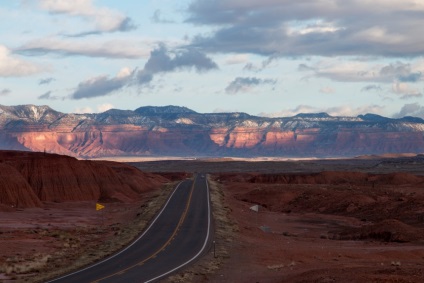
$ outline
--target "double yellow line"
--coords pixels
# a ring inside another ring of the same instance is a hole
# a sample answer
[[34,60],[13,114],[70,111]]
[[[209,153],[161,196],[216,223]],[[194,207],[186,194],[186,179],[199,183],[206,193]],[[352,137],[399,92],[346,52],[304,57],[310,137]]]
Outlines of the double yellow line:
[[166,242],[155,252],[147,258],[133,265],[122,270],[97,280],[90,282],[93,283],[97,283],[105,279],[112,277],[116,275],[121,275],[128,271],[129,270],[137,266],[141,266],[146,262],[151,259],[156,257],[156,255],[163,251],[172,241],[178,232],[179,229],[183,223],[185,219],[189,209],[194,189],[194,187],[195,181],[197,177],[193,180],[193,183],[191,187],[189,196],[184,210],[177,225],[172,234]]

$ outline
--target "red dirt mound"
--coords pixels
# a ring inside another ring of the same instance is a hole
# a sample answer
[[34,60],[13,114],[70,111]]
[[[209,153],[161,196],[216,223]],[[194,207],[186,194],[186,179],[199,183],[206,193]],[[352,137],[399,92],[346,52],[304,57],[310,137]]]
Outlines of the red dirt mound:
[[424,179],[422,176],[418,176],[407,173],[389,173],[391,174],[383,175],[379,175],[378,182],[378,183],[382,184],[403,185],[411,185],[421,183],[423,183]]
[[17,207],[15,208],[28,207],[36,207],[41,206],[41,203],[37,196],[34,193],[31,187],[22,175],[13,167],[9,165],[0,163],[0,204],[3,204],[3,207],[0,207],[0,211],[4,211],[8,208]]
[[[71,157],[39,153],[19,152],[0,152],[0,163],[14,174],[3,174],[2,182],[6,184],[3,189],[2,196],[10,195],[17,185],[13,185],[20,179],[21,187],[36,196],[34,203],[23,202],[19,205],[23,207],[34,206],[40,206],[41,201],[61,202],[70,201],[117,201],[128,202],[138,199],[141,192],[153,189],[157,184],[167,181],[164,177],[142,172],[135,168],[124,164],[109,162],[102,162],[79,160]],[[11,202],[1,197],[0,203],[8,204]]]

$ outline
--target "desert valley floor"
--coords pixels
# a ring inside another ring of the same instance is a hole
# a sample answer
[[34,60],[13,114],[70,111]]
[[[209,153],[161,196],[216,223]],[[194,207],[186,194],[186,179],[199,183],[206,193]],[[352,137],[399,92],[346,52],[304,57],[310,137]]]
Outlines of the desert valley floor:
[[[0,206],[0,282],[42,282],[58,274],[89,263],[121,248],[140,232],[164,202],[173,185],[180,179],[190,177],[193,172],[207,172],[209,177],[214,211],[216,249],[190,267],[171,276],[167,282],[424,282],[424,156],[393,157],[368,157],[345,160],[341,159],[284,161],[245,161],[229,159],[210,159],[131,162],[121,166],[114,162],[96,161],[114,168],[116,172],[128,172],[129,167],[137,167],[147,175],[139,176],[140,182],[147,181],[152,185],[138,193],[142,196],[136,200],[112,197],[105,200],[106,209],[99,212],[93,209],[94,201],[43,201],[41,206],[29,208]],[[249,209],[258,204],[258,212]]]

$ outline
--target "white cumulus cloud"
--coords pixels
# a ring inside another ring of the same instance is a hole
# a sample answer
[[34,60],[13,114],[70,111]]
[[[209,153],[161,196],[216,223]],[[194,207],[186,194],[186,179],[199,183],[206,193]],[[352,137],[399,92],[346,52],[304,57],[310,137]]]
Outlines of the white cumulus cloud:
[[80,114],[93,113],[93,112],[92,108],[87,106],[88,107],[83,107],[75,108],[73,112],[74,113]]
[[343,116],[350,117],[357,116],[361,114],[373,113],[374,114],[379,114],[383,113],[384,107],[377,105],[367,105],[355,107],[350,106],[346,105],[331,107],[318,107],[307,105],[299,105],[292,109],[283,109],[282,111],[271,113],[262,113],[258,114],[259,116],[272,117],[289,117],[294,116],[300,113],[319,113],[324,112],[332,116]]
[[68,15],[81,17],[89,21],[93,22],[97,31],[102,32],[124,31],[129,30],[134,28],[130,19],[120,12],[104,7],[99,7],[94,5],[92,0],[38,0],[41,8],[51,13],[62,14],[68,14]]
[[43,68],[35,64],[28,61],[23,60],[18,57],[13,55],[7,47],[0,45],[0,77],[15,77],[26,76],[42,72]]
[[114,108],[114,105],[110,103],[105,103],[97,106],[97,110],[99,113],[104,112],[113,108]]
[[402,99],[417,98],[422,97],[423,95],[419,90],[415,88],[411,88],[407,83],[397,82],[392,85],[392,89],[393,93],[394,93],[401,96]]

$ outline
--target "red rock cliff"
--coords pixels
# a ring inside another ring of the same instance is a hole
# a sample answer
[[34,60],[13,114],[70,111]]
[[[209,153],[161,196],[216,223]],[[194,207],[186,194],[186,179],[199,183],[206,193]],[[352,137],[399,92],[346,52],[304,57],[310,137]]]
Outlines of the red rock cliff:
[[246,156],[333,157],[391,153],[424,153],[424,119],[409,117],[398,119],[392,119],[370,114],[353,117],[333,117],[325,113],[311,114],[299,114],[293,117],[271,118],[253,116],[243,113],[220,113],[200,114],[183,107],[168,106],[164,107],[142,107],[133,111],[111,110],[98,114],[66,114],[57,112],[45,106],[26,105],[11,107],[0,106],[0,149],[24,149],[34,151],[43,151],[79,157],[165,155],[178,156]]

